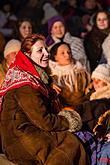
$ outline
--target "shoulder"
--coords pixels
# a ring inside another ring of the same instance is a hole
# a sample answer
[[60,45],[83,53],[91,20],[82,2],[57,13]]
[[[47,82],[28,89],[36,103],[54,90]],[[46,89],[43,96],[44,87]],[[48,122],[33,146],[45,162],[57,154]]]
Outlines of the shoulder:
[[110,143],[106,141],[105,141],[103,145],[102,146],[100,153],[104,155],[105,155],[105,154],[109,156],[110,159]]
[[72,41],[76,42],[83,43],[83,40],[80,38],[73,36],[68,32],[66,32],[64,39],[64,41],[69,41],[70,39],[70,43]]

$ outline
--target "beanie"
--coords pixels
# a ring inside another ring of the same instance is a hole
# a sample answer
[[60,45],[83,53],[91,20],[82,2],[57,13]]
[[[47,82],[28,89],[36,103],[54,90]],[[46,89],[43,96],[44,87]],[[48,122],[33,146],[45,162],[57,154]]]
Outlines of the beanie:
[[21,48],[21,42],[15,39],[11,39],[5,46],[4,51],[4,57],[5,59],[7,55],[12,52],[16,52],[20,50]]
[[92,73],[91,79],[92,78],[93,79],[94,78],[99,79],[103,81],[108,84],[110,83],[110,65],[108,64],[99,64],[96,68]]
[[52,27],[55,22],[59,21],[63,23],[65,27],[65,22],[63,17],[61,16],[54,16],[52,17],[48,20],[48,34],[52,33],[51,32]]
[[55,16],[51,17],[48,21],[48,35],[46,39],[46,45],[49,46],[53,44],[54,42],[53,38],[51,36],[51,31],[52,27],[55,22],[59,21],[63,23],[65,27],[65,31],[66,30],[65,21],[63,17],[61,16]]

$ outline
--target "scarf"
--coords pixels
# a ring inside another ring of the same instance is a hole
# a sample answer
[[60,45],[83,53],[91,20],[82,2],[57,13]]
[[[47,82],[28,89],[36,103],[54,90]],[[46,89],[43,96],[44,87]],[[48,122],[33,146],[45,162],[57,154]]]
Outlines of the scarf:
[[58,63],[51,60],[49,60],[49,66],[51,70],[51,76],[53,77],[57,77],[57,78],[56,82],[59,87],[66,87],[66,85],[71,92],[75,91],[76,92],[81,91],[85,91],[85,89],[89,83],[90,81],[90,75],[84,68],[81,64],[80,62],[76,62],[76,64],[72,63],[68,65],[64,66],[59,65]]
[[108,86],[103,86],[105,87],[101,88],[101,90],[99,90],[91,94],[93,95],[90,96],[90,100],[98,99],[107,98],[107,99],[110,98],[110,85],[106,85]]
[[30,59],[26,56],[20,51],[19,51],[14,62],[14,63],[11,64],[7,73],[6,76],[5,80],[0,90],[0,104],[1,106],[3,96],[10,90],[15,89],[13,88],[18,88],[28,84],[29,85],[43,93],[44,95],[48,97],[48,90],[47,86],[48,80],[48,76],[43,69],[36,65],[37,66],[33,65],[33,64]]

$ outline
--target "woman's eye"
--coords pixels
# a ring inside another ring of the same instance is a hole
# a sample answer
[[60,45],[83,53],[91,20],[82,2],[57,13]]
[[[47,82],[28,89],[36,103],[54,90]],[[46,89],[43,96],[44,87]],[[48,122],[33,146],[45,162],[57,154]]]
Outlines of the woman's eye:
[[48,53],[49,51],[47,47],[46,46],[45,49]]
[[40,49],[36,52],[42,52],[42,49]]

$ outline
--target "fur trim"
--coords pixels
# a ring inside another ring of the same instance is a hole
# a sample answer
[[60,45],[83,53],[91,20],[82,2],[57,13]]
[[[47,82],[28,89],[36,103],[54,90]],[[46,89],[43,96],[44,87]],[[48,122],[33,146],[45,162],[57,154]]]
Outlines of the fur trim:
[[81,64],[80,62],[76,62],[76,64],[71,63],[70,65],[62,66],[61,66],[56,62],[54,62],[50,60],[49,63],[49,64],[51,71],[51,76],[57,76],[57,85],[60,87],[68,87],[71,92],[75,91],[76,92],[81,91],[79,90],[84,91],[85,91],[85,89],[90,82],[90,75],[86,70]]
[[82,125],[82,123],[80,115],[74,110],[64,110],[60,111],[58,115],[64,116],[68,121],[69,123],[69,131],[71,132],[75,132],[81,129]]

